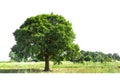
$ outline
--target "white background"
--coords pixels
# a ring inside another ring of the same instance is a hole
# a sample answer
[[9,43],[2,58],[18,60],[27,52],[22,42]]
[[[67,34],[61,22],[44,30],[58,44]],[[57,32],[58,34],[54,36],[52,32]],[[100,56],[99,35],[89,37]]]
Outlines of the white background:
[[48,74],[47,73],[45,74],[0,74],[0,81],[3,82],[26,82],[24,81],[29,82],[119,82],[119,74],[88,74],[90,73],[86,74],[73,74],[75,73],[69,74],[70,73],[66,74],[50,74],[52,73]]
[[8,55],[10,51],[10,48],[15,44],[15,40],[13,34],[14,31],[19,28],[20,25],[29,17],[39,15],[37,14],[49,13],[53,12],[53,13],[62,15],[68,20],[72,23],[74,31],[76,35],[76,40],[75,42],[79,44],[81,50],[100,51],[107,53],[112,53],[117,52],[115,53],[120,53],[120,30],[119,32],[120,24],[120,1],[118,0],[0,0],[0,29],[1,27],[0,34],[0,60],[7,60],[9,59]]

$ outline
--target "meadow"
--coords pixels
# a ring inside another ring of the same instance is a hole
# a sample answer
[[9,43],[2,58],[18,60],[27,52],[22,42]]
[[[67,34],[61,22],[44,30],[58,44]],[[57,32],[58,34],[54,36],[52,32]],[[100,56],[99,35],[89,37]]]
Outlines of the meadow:
[[[51,71],[49,72],[47,72],[48,73],[120,73],[120,62],[106,62],[102,63],[98,62],[94,63],[92,62],[76,63],[71,62],[67,61],[63,61],[62,64],[58,65],[53,65],[53,62],[50,61],[50,67]],[[46,72],[43,71],[44,69],[44,62],[0,62],[0,73],[46,73]]]

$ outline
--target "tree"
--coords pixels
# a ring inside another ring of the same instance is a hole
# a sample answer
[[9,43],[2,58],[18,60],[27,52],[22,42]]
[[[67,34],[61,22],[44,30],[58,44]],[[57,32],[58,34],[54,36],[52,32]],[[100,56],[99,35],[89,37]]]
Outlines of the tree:
[[91,61],[92,59],[93,58],[89,55],[85,56],[84,60],[87,61]]
[[15,46],[19,47],[17,51],[14,47],[13,45],[12,51],[16,54],[19,56],[17,57],[23,58],[24,56],[25,60],[27,58],[32,58],[30,59],[36,58],[40,60],[41,59],[40,57],[44,58],[45,62],[45,71],[49,71],[49,60],[51,60],[58,61],[58,62],[62,60],[62,57],[70,56],[68,54],[68,50],[71,49],[72,45],[74,44],[73,42],[75,38],[75,35],[72,28],[72,24],[68,21],[62,16],[51,13],[52,14],[43,14],[31,17],[26,19],[26,20],[20,27],[20,28],[15,31],[14,34],[16,42],[16,44]]
[[[14,45],[12,48],[12,50],[9,55],[12,61],[13,60],[18,62],[23,61],[25,61],[23,62],[27,61],[27,55],[22,55],[25,54],[23,50],[25,50],[23,48],[25,47],[23,46]],[[17,52],[17,53],[16,54],[16,52]]]
[[113,53],[112,57],[114,60],[118,60],[119,62],[120,58],[120,55],[119,57],[118,53]]
[[97,55],[95,59],[96,59],[96,62],[100,62],[103,63],[105,61],[103,56],[101,55]]
[[67,48],[69,49],[66,50],[66,52],[65,56],[67,61],[73,61],[73,63],[76,59],[77,61],[80,55],[80,50],[78,45],[73,43],[69,45],[71,46]]
[[9,54],[9,56],[11,59],[12,62],[13,60],[18,62],[21,61],[19,57],[13,52],[11,51]]

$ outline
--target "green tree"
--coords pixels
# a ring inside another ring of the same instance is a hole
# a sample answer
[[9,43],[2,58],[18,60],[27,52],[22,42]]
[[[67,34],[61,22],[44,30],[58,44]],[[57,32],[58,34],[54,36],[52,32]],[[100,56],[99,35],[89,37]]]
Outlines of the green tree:
[[67,55],[66,53],[65,56],[67,60],[67,61],[71,61],[78,60],[78,59],[80,55],[80,50],[78,45],[73,43],[71,44],[70,44],[66,51]]
[[12,51],[9,53],[9,57],[11,58],[11,61],[17,61],[17,62],[21,61],[19,57],[13,52]]
[[101,55],[97,55],[96,60],[98,62],[99,62],[103,63],[104,61],[104,57]]
[[89,55],[85,56],[84,60],[87,61],[91,61],[92,59],[93,58]]
[[120,61],[120,57],[118,53],[113,53],[112,57],[115,61],[116,60]]
[[15,31],[14,34],[16,42],[16,46],[20,48],[17,50],[16,50],[13,45],[12,51],[20,57],[28,58],[36,58],[40,60],[40,57],[44,58],[45,62],[45,71],[49,71],[49,60],[52,60],[60,62],[63,58],[61,57],[66,57],[67,55],[69,56],[67,52],[68,52],[69,48],[70,50],[73,44],[74,44],[73,42],[75,38],[75,35],[72,28],[72,24],[68,21],[62,16],[51,13],[52,14],[43,14],[28,18],[26,20],[20,27],[20,28]]
[[[12,61],[13,60],[18,62],[25,61],[23,62],[27,61],[27,55],[22,55],[25,54],[24,51],[24,46],[22,46],[14,45],[12,48],[12,50],[9,55]],[[17,52],[17,53],[16,54],[16,52]]]

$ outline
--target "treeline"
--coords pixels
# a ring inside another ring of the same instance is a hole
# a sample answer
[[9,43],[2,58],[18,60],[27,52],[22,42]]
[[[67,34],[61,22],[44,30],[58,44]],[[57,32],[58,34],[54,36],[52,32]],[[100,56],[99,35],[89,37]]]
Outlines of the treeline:
[[[61,63],[58,61],[68,61],[82,63],[85,61],[87,62],[91,61],[92,62],[101,62],[101,63],[105,62],[120,61],[120,57],[118,53],[112,53],[114,54],[110,53],[106,54],[105,53],[96,51],[96,52],[82,50],[78,53],[68,53],[70,54],[68,58],[67,56],[67,58],[63,56],[64,57],[56,57],[58,62]],[[39,56],[39,58],[35,57],[31,59],[32,58],[26,58],[23,54],[23,57],[19,57],[19,55],[17,55],[13,52],[11,51],[9,55],[12,61],[21,62],[21,61],[26,62],[30,62],[35,61],[33,62],[45,61],[44,57],[43,56]],[[50,60],[53,61],[55,60]]]
[[76,62],[82,62],[87,61],[98,62],[102,62],[100,63],[105,62],[109,62],[116,61],[120,61],[120,56],[116,53],[111,54],[113,53],[104,54],[106,53],[95,51],[97,52],[87,51],[81,50],[80,53],[79,57],[76,59],[74,59],[74,58],[69,61]]

